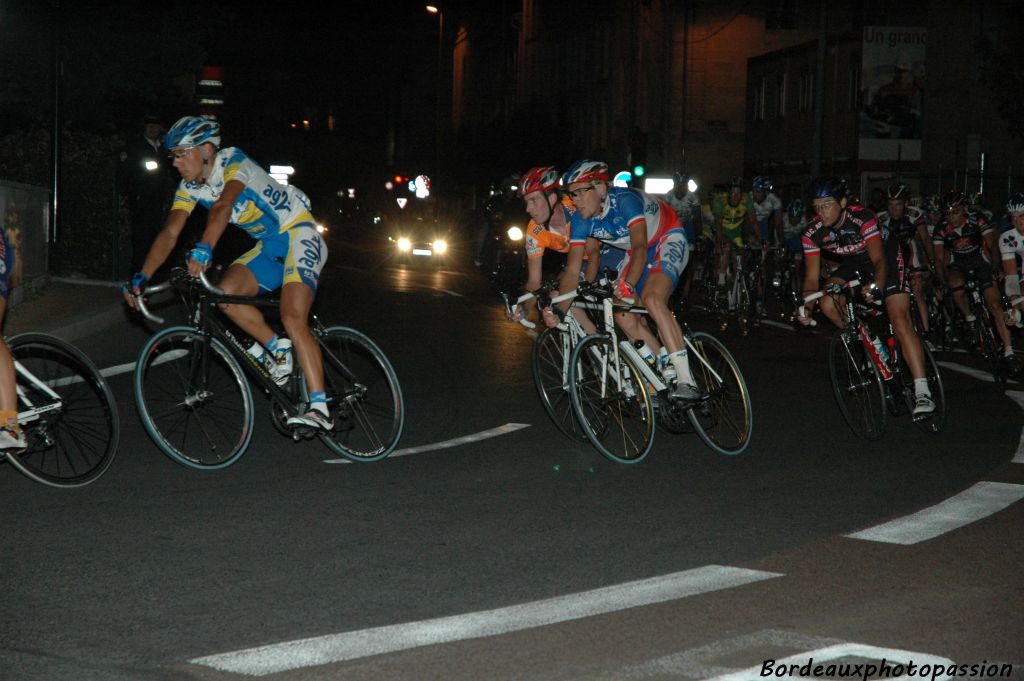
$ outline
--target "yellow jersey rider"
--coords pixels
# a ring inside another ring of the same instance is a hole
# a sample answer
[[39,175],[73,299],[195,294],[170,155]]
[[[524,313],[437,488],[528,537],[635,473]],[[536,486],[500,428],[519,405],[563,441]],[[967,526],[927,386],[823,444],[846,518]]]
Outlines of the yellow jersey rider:
[[330,431],[334,425],[325,399],[322,354],[309,328],[308,317],[328,251],[315,226],[308,199],[298,188],[279,184],[238,148],[220,148],[221,132],[218,122],[188,115],[178,120],[166,134],[165,145],[182,179],[164,226],[151,246],[142,268],[125,286],[125,299],[134,307],[133,295],[138,295],[147,280],[171,254],[192,210],[200,204],[209,210],[203,237],[189,253],[187,264],[190,275],[197,276],[210,266],[213,250],[230,222],[238,226],[257,241],[256,246],[233,262],[219,284],[228,295],[253,296],[281,288],[280,313],[288,339],[279,339],[256,306],[223,303],[221,310],[244,331],[278,357],[273,378],[283,383],[291,369],[291,342],[307,381],[310,403],[308,413],[288,418],[288,426]]

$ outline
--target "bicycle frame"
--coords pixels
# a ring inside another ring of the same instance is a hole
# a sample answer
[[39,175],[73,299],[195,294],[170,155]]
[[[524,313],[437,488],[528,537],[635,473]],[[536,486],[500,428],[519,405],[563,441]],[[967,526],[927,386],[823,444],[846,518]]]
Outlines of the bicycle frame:
[[[303,406],[296,395],[291,394],[272,380],[265,366],[248,352],[241,342],[213,312],[216,306],[223,303],[250,305],[258,307],[277,307],[280,299],[251,296],[229,295],[210,283],[203,273],[199,278],[199,285],[195,286],[199,296],[196,301],[184,303],[190,308],[189,323],[204,340],[200,362],[200,390],[204,390],[208,371],[210,339],[215,338],[223,343],[243,368],[258,385],[286,410],[289,416],[300,414]],[[152,314],[147,308],[144,299],[138,298],[139,311],[148,319],[157,323],[163,323],[163,319]],[[323,326],[315,315],[310,314],[311,329],[315,338],[319,339],[323,332]],[[146,290],[148,294],[163,291],[174,286],[174,282],[169,281]],[[358,393],[357,389],[338,397],[345,398]],[[354,376],[348,375],[349,380],[358,385]],[[343,364],[339,363],[339,367],[347,371]]]
[[44,406],[36,406],[32,404],[20,382],[15,386],[19,402],[29,408],[24,411],[19,411],[17,416],[19,424],[29,423],[37,419],[42,414],[61,409],[63,405],[61,397],[47,384],[41,381],[18,361],[14,359],[14,365],[16,372],[20,377],[40,390],[54,401]]

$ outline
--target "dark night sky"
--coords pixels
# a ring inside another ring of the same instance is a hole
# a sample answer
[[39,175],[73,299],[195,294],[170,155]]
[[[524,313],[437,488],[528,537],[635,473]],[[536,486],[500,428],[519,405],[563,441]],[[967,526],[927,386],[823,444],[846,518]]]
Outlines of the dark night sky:
[[[121,0],[98,3],[61,1],[65,116],[86,127],[131,130],[144,112],[153,111],[168,119],[194,111],[186,99],[174,98],[173,78],[202,64],[225,66],[225,107],[226,142],[244,144],[257,153],[293,146],[294,138],[271,139],[290,121],[334,113],[343,132],[345,156],[382,156],[387,128],[394,120],[394,106],[399,90],[428,83],[429,111],[433,109],[438,30],[437,16],[426,12],[423,1],[402,0],[361,4],[347,3],[268,4],[231,0],[160,4]],[[13,75],[0,84],[0,106],[15,101],[20,114],[48,122],[52,115],[54,0],[0,0],[0,71]],[[13,116],[0,116],[0,135],[15,123]]]

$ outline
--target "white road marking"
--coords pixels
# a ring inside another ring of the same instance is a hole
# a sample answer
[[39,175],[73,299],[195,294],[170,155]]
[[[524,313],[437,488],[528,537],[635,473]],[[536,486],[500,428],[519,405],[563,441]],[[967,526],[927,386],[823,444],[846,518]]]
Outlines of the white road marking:
[[464,297],[464,295],[460,293],[447,289],[442,289],[440,290],[447,294],[456,297]]
[[[113,376],[134,371],[137,362],[132,362],[123,364],[116,365],[99,370],[99,373],[106,378]],[[151,366],[161,364],[184,356],[189,351],[181,349],[165,353],[152,362]],[[70,376],[48,381],[47,384],[53,387],[62,386],[82,382],[83,379],[79,376]]]
[[[874,664],[876,668],[871,677],[875,679],[883,662],[890,670],[898,665],[904,668],[912,661],[918,669],[923,665],[929,665],[932,670],[938,665],[942,665],[942,672],[954,664],[952,660],[937,656],[897,649],[890,649],[855,643],[843,643],[823,648],[804,652],[777,660],[768,673],[764,672],[765,663],[738,671],[714,677],[707,681],[754,681],[766,677],[777,678],[822,677],[814,672],[814,668],[820,664],[825,667],[837,660],[849,658],[865,660],[865,663],[857,663],[850,661],[848,671],[853,668],[854,664]],[[798,667],[796,674],[781,674],[775,673],[779,668],[788,669],[792,664]],[[932,681],[944,681],[953,677],[944,674],[940,676],[931,676]],[[798,668],[806,666],[806,674]],[[846,677],[851,674],[839,674]]]
[[701,646],[672,653],[617,669],[607,671],[600,675],[588,674],[583,677],[578,677],[573,681],[642,681],[648,679],[707,679],[739,671],[740,667],[723,665],[724,660],[749,660],[753,663],[759,661],[763,662],[765,650],[777,651],[779,655],[786,651],[807,651],[845,643],[842,639],[806,635],[791,631],[768,629],[718,640]]
[[896,544],[910,545],[925,541],[967,525],[995,513],[1024,498],[1024,485],[998,482],[982,481],[944,501],[913,514],[846,536],[850,538]]
[[[386,458],[394,458],[419,453],[454,447],[476,442],[506,434],[529,427],[531,424],[508,423],[501,426],[469,435],[440,442],[426,445],[395,450]],[[326,459],[323,463],[336,464],[353,463],[346,459]]]
[[782,576],[781,574],[724,566],[711,565],[672,574],[554,598],[492,610],[298,640],[194,659],[190,662],[226,672],[260,676],[307,667],[339,662],[424,646],[491,636],[590,617],[744,585]]
[[[936,363],[943,367],[975,378],[984,381],[991,383],[995,381],[990,372],[979,370],[956,363],[943,361],[937,361]],[[1007,383],[1016,384],[1016,381],[1008,380]]]
[[[1013,463],[1024,463],[1024,429],[1022,429],[1021,439],[1020,440],[1014,457],[1012,460]],[[1024,392],[1016,391],[1007,391],[1006,394],[1023,408],[1024,408]]]

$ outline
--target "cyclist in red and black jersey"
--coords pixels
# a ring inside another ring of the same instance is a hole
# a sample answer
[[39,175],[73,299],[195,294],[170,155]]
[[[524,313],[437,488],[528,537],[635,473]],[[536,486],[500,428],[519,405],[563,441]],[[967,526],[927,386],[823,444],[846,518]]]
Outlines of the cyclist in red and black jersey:
[[[837,178],[821,177],[811,182],[810,191],[816,215],[810,228],[804,233],[803,242],[805,264],[804,297],[817,291],[821,268],[821,250],[827,251],[841,258],[841,263],[827,282],[844,284],[855,277],[863,281],[874,278],[874,285],[866,288],[865,296],[870,299],[872,292],[883,297],[887,313],[914,379],[915,397],[914,418],[925,418],[935,410],[935,404],[931,397],[925,373],[923,348],[910,320],[909,307],[909,282],[906,277],[889,275],[883,243],[874,213],[858,205],[849,205],[846,182]],[[838,327],[843,326],[842,312],[831,298],[827,296],[820,299],[823,313]],[[797,317],[802,324],[809,325],[814,300],[806,306],[806,317]]]
[[[993,284],[993,271],[991,263],[1000,261],[994,231],[982,214],[968,209],[969,199],[961,192],[954,190],[948,194],[946,201],[947,218],[934,229],[933,239],[936,255],[936,273],[940,287],[948,287],[958,308],[971,325],[978,323],[970,309],[963,288],[966,278],[971,275],[976,279],[989,309],[994,325],[1003,345],[1004,356],[1012,367],[1013,350],[1010,334],[1006,326],[999,292]],[[946,263],[948,254],[950,262]]]

